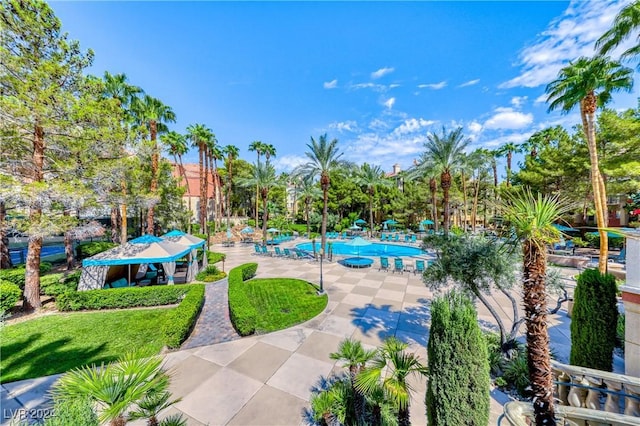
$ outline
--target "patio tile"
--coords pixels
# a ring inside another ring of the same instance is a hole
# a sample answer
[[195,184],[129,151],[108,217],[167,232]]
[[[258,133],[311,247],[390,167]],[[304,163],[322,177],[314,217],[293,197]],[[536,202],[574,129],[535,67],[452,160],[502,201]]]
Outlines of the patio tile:
[[296,353],[308,356],[323,361],[330,361],[329,354],[336,351],[340,342],[343,340],[343,337],[319,331],[315,331],[310,335],[297,351]]
[[406,283],[401,284],[397,283],[389,282],[385,282],[381,285],[381,289],[389,290],[399,292],[403,292],[405,291],[407,286]]
[[303,355],[299,353],[294,353],[272,377],[267,383],[268,385],[307,401],[309,400],[312,387],[316,386],[321,376],[326,377],[330,372],[334,366],[334,362],[327,362]]
[[225,425],[245,405],[262,386],[262,383],[230,369],[225,368],[206,380],[197,388],[174,406],[198,421],[210,425]]
[[332,292],[328,290],[327,291],[329,294],[329,299],[330,301],[341,302],[349,293],[341,291],[339,289],[334,292]]
[[349,304],[357,306],[363,306],[371,302],[373,298],[372,296],[368,296],[355,294],[347,294],[349,295],[345,296],[341,303],[344,303]]
[[405,294],[403,291],[395,291],[391,290],[381,289],[376,293],[376,298],[378,298],[399,301],[403,301]]
[[429,333],[426,331],[423,333],[416,333],[412,332],[404,331],[398,329],[395,333],[395,337],[404,342],[410,344],[425,346],[427,346]]
[[3,384],[7,392],[3,397],[10,398],[15,398],[24,408],[29,409],[43,408],[51,405],[51,398],[49,391],[55,382],[62,374],[48,376]]
[[375,297],[370,305],[382,307],[387,307],[393,310],[397,311],[401,311],[403,307],[403,302]]
[[344,338],[350,337],[353,333],[355,331],[356,327],[351,319],[332,315],[326,318],[322,323],[318,329],[322,332],[338,336]]
[[351,294],[357,294],[369,296],[375,296],[379,289],[377,288],[363,287],[357,286],[352,290]]
[[178,364],[177,364],[170,370],[171,376],[170,389],[174,397],[182,397],[188,394],[201,384],[203,378],[213,376],[221,367],[218,365],[197,356],[190,356]]
[[293,419],[300,418],[302,421],[302,413],[304,408],[308,405],[307,401],[270,386],[263,386],[243,408],[238,413],[228,424],[231,425],[279,425],[294,424]]
[[365,330],[358,328],[352,336],[352,338],[373,347],[377,347],[381,345],[385,339],[394,335],[393,330],[389,330],[383,327],[378,327],[374,328],[368,328]]
[[370,279],[368,273],[367,278],[362,279],[358,282],[358,286],[360,287],[375,288],[380,288],[383,282],[382,279]]
[[291,352],[262,342],[258,342],[229,364],[228,367],[238,372],[262,382],[266,382],[281,365],[291,356]]
[[431,299],[421,295],[409,294],[408,293],[404,295],[403,301],[406,303],[420,304],[424,304],[429,301]]
[[237,340],[204,347],[196,351],[195,355],[225,367],[227,365],[252,346],[258,341],[253,337],[248,337]]
[[391,274],[386,276],[383,283],[400,284],[406,285],[408,279],[401,274],[394,273],[396,274],[391,273]]
[[314,330],[304,326],[297,326],[292,328],[272,333],[259,337],[259,341],[293,352],[306,340],[308,336],[312,334]]
[[430,321],[430,316],[423,312],[418,311],[408,312],[405,311],[400,314],[397,326],[398,330],[400,330],[415,333],[424,333],[428,330]]
[[349,284],[341,282],[337,283],[335,283],[329,286],[327,290],[331,290],[335,292],[339,292],[350,293],[356,286],[353,284]]
[[352,319],[360,317],[364,314],[364,311],[358,310],[352,305],[343,303],[340,303],[331,313],[330,315],[343,317],[347,318]]

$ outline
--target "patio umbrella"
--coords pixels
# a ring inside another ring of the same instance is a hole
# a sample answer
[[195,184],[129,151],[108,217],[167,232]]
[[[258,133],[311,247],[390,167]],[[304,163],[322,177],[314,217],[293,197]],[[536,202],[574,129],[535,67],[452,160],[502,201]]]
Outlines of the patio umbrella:
[[232,237],[232,233],[230,229],[227,229],[226,234],[228,240],[230,240]]
[[573,231],[578,232],[578,230],[574,228],[566,226],[559,224],[553,224],[553,226],[557,229],[562,232],[571,232]]
[[384,223],[385,223],[389,225],[394,225],[398,223],[398,222],[392,219],[389,219],[383,222]]
[[281,232],[277,229],[275,228],[271,228],[267,229],[267,232],[270,233],[276,233]]
[[435,223],[431,220],[426,219],[426,220],[421,221],[421,224],[424,225],[432,225]]
[[359,259],[359,248],[362,247],[367,246],[372,244],[368,241],[360,237],[357,237],[346,243],[344,244],[347,246],[356,247],[357,249],[357,256]]
[[348,229],[355,230],[359,230],[362,228],[358,226],[354,224],[355,225],[353,225]]
[[420,232],[424,232],[425,231],[424,224],[421,222],[419,226],[419,230]]
[[240,231],[241,233],[245,234],[254,233],[254,229],[250,227],[246,227]]
[[362,224],[366,224],[366,221],[362,219],[359,219],[355,221],[354,224],[358,224],[356,225]]

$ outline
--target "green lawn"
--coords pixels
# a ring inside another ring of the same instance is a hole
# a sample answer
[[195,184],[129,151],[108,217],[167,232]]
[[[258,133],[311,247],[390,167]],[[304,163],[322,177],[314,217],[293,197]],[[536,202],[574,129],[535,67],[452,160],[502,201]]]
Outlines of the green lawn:
[[164,344],[161,326],[171,309],[154,309],[113,311],[109,312],[75,313],[50,315],[4,327],[0,332],[0,382],[2,383],[60,373],[82,365],[113,361],[124,353],[133,349],[141,349],[150,354],[158,354]]
[[313,318],[325,309],[328,301],[328,295],[318,296],[316,287],[303,280],[283,278],[275,278],[271,279],[254,279],[244,283],[249,299],[253,302],[257,312],[256,332],[269,332],[284,329]]

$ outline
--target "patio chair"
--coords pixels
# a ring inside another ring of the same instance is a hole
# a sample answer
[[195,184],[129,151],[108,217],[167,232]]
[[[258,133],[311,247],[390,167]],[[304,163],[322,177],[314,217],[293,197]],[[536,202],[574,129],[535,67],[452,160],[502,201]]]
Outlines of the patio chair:
[[386,234],[382,233],[381,233],[380,237],[380,241],[382,242],[386,241]]
[[261,249],[259,244],[254,244],[254,248],[255,252],[254,254],[258,255],[262,255]]
[[267,256],[273,256],[273,252],[270,252],[267,247],[266,244],[265,246],[261,246],[261,254]]
[[379,271],[383,270],[388,272],[389,270],[389,261],[388,257],[380,257],[380,264]]
[[291,258],[291,259],[295,259],[296,257],[296,255],[292,253],[291,252],[288,248],[284,248],[283,251],[284,257]]
[[395,240],[395,242],[399,242],[399,234],[395,234],[394,242]]
[[394,266],[393,273],[398,272],[399,272],[402,274],[404,271],[404,266],[402,258],[395,258],[394,261]]
[[407,242],[411,241],[410,240],[410,236],[409,235],[405,235],[404,237],[404,241]]
[[301,259],[302,260],[310,258],[311,256],[299,249],[295,248],[293,249],[297,257],[297,259]]
[[420,259],[417,259],[415,263],[414,275],[418,273],[422,274],[425,270],[425,261]]
[[347,238],[347,232],[345,231],[343,231],[341,235],[341,239],[343,239],[343,240]]
[[280,247],[276,247],[278,246],[274,247],[275,255],[277,257],[283,257],[286,255],[281,251]]
[[626,248],[623,248],[618,255],[612,255],[608,256],[608,261],[624,264],[626,263]]
[[417,236],[414,234],[412,234],[411,237],[411,243],[416,243],[417,241]]

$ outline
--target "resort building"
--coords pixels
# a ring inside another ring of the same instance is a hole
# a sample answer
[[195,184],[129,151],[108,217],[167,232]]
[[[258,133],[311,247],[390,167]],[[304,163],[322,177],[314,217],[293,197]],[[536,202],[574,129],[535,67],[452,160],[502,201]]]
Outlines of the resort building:
[[404,192],[404,182],[403,178],[400,173],[401,173],[401,169],[400,164],[397,163],[393,165],[393,168],[391,172],[385,173],[385,177],[389,178],[394,180],[397,188],[398,189],[403,192]]
[[[183,196],[183,201],[185,205],[192,213],[192,220],[199,223],[200,215],[200,179],[199,164],[183,164],[181,166],[172,162],[172,175],[177,179],[181,186],[185,188],[185,192]],[[208,179],[207,202],[207,220],[214,220],[216,200],[220,202],[222,198],[220,191],[214,192],[214,177],[210,172],[207,177]]]

